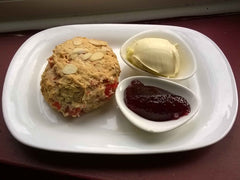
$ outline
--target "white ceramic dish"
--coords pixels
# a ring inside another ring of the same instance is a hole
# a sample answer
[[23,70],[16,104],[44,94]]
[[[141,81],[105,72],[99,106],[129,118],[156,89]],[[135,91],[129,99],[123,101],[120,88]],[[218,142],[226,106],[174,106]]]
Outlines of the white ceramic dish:
[[[120,82],[117,88],[116,92],[116,96],[115,96],[118,106],[127,119],[139,128],[149,132],[156,133],[160,133],[172,130],[176,128],[181,126],[191,120],[198,111],[199,109],[200,101],[198,97],[189,89],[177,83],[167,80],[163,80],[155,77],[145,76],[132,76],[127,78],[126,78]],[[144,85],[148,85],[158,87],[180,96],[184,97],[189,103],[191,107],[191,111],[188,115],[180,117],[178,120],[174,120],[159,122],[151,121],[144,118],[135,113],[128,108],[125,103],[124,100],[125,89],[130,85],[133,80],[137,80],[141,81]]]
[[[96,25],[77,25],[57,27],[40,32],[28,39],[19,49],[13,58],[8,70],[5,81],[3,90],[2,99],[3,115],[7,126],[14,137],[21,142],[30,146],[43,149],[65,152],[95,153],[110,154],[137,154],[160,153],[183,151],[204,147],[215,143],[223,138],[230,130],[235,120],[238,106],[238,100],[235,80],[230,66],[225,56],[215,43],[201,33],[185,28],[169,26],[151,25],[100,24]],[[44,101],[40,91],[40,78],[46,64],[46,60],[51,54],[52,49],[58,44],[75,36],[84,36],[108,41],[110,45],[114,50],[118,57],[122,71],[120,80],[133,75],[145,75],[134,71],[121,60],[119,53],[121,45],[130,37],[142,31],[160,28],[165,28],[174,31],[187,41],[195,54],[198,69],[196,73],[192,78],[178,82],[191,89],[201,100],[201,104],[198,115],[190,122],[177,129],[167,132],[159,134],[153,134],[138,129],[127,120],[125,118],[118,108],[114,99],[105,106],[91,113],[85,115],[78,119],[72,120],[66,120],[59,114],[51,110]]]
[[[180,62],[179,73],[175,76],[177,77],[169,77],[157,76],[162,79],[167,79],[176,81],[183,80],[187,79],[193,76],[197,69],[195,56],[191,48],[188,44],[188,42],[183,39],[176,31],[173,31],[169,29],[163,28],[158,28],[160,29],[156,29],[144,31],[137,34],[131,37],[121,46],[120,50],[120,54],[125,63],[134,69],[139,71],[142,72],[146,72],[138,68],[131,63],[127,60],[127,48],[131,46],[133,44],[138,40],[145,38],[160,38],[169,40],[171,44],[177,44],[177,48],[179,53],[180,58]],[[150,72],[149,75],[153,75]]]

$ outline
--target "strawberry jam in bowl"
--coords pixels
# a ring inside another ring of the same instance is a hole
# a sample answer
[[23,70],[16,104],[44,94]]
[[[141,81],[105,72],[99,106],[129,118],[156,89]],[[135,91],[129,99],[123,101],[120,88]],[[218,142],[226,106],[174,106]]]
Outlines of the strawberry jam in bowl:
[[119,107],[122,112],[129,121],[136,126],[141,129],[150,132],[158,133],[168,131],[176,128],[186,123],[190,120],[196,115],[199,110],[200,102],[198,97],[189,89],[181,85],[171,81],[167,80],[160,79],[155,77],[143,76],[132,76],[121,81],[118,86],[116,92],[116,100]]
[[124,96],[124,100],[127,107],[137,114],[147,119],[154,121],[164,121],[177,119],[181,117],[182,116],[189,114],[191,110],[190,105],[187,101],[186,99],[181,96],[176,95],[169,92],[160,88],[153,86],[146,86],[141,82],[138,80],[133,80],[130,85],[126,88]]

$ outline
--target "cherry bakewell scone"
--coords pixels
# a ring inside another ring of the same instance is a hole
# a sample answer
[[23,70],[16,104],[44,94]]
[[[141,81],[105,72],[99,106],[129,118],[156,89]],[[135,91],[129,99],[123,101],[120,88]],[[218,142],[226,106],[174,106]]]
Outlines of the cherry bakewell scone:
[[120,68],[116,56],[113,51],[109,46],[107,42],[93,39],[88,39],[84,37],[76,37],[56,46],[51,57],[48,58],[48,63],[45,70],[42,75],[41,84],[41,91],[45,99],[50,106],[63,114],[63,116],[78,117],[83,113],[86,113],[99,107],[106,103],[115,92],[115,90],[118,84],[118,78],[120,74]]

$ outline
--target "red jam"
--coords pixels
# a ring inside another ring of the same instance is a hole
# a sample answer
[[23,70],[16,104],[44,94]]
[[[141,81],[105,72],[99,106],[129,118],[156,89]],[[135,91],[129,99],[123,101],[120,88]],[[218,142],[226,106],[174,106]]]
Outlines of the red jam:
[[182,116],[187,115],[191,110],[190,105],[185,98],[182,97],[171,93],[163,89],[157,87],[151,86],[146,86],[141,82],[137,80],[133,80],[130,85],[126,88],[124,100],[128,108],[130,109],[137,114],[147,119],[154,121],[162,121],[175,120],[181,117]]

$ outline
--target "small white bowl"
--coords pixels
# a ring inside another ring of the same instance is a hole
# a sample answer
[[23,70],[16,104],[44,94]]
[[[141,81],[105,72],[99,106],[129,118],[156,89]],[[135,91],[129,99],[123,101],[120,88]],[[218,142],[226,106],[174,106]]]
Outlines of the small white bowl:
[[[189,89],[172,81],[160,79],[155,77],[145,76],[132,76],[121,81],[118,86],[116,90],[116,94],[115,95],[116,101],[120,109],[127,119],[136,126],[143,130],[150,132],[156,133],[168,131],[176,128],[184,124],[190,120],[199,110],[200,102],[198,97]],[[190,105],[191,109],[191,112],[187,115],[183,116],[176,120],[172,120],[159,122],[149,120],[142,117],[130,110],[126,105],[124,101],[124,93],[126,88],[130,85],[133,80],[137,80],[141,81],[144,85],[149,85],[161,88],[170,92],[174,94],[179,95],[183,97],[187,100]]]
[[[193,76],[197,69],[196,63],[196,59],[194,54],[187,42],[179,35],[175,32],[171,30],[164,28],[159,28],[152,30],[144,31],[135,35],[127,40],[121,47],[120,52],[121,57],[127,65],[128,65],[134,69],[145,73],[147,72],[143,70],[138,68],[128,61],[126,56],[127,52],[127,48],[133,44],[135,42],[143,38],[161,38],[166,39],[173,44],[178,44],[177,48],[179,52],[180,58],[180,64],[179,73],[175,76],[177,77],[171,77],[157,76],[158,77],[162,79],[177,80],[182,80],[187,79]],[[157,75],[150,74],[149,72],[150,75],[155,76]]]

